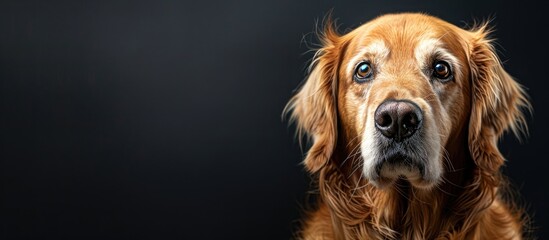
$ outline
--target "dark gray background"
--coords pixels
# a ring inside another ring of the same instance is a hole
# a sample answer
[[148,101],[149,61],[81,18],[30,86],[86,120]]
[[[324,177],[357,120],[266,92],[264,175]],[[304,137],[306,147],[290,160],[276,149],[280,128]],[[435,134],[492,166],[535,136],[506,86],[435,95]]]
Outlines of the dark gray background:
[[302,40],[313,41],[314,23],[332,9],[343,30],[353,28],[385,12],[419,11],[436,15],[460,27],[492,16],[500,55],[508,71],[527,87],[535,110],[533,118],[529,118],[530,136],[521,144],[509,135],[501,141],[502,152],[509,159],[506,170],[534,217],[537,237],[548,237],[547,182],[548,163],[545,138],[549,134],[547,109],[543,104],[549,101],[546,91],[548,49],[544,35],[548,25],[546,10],[529,1],[402,1],[215,1],[210,2],[152,1],[13,1],[0,3],[1,156],[1,239],[196,239],[288,239],[296,225],[301,206],[306,200],[309,178],[300,165],[302,154],[293,136],[293,128],[280,118],[283,107],[305,75],[307,64],[312,55]]

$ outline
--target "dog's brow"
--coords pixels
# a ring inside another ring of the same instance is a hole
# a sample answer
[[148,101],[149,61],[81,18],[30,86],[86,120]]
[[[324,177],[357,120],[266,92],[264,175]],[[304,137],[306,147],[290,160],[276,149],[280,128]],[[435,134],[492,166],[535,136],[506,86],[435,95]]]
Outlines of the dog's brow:
[[429,38],[419,42],[415,49],[415,57],[418,62],[422,68],[431,63],[427,62],[434,56],[443,60],[448,61],[455,69],[458,74],[461,67],[460,63],[456,57],[447,49],[442,41],[438,39],[433,38]]
[[386,58],[389,54],[390,50],[386,47],[385,43],[381,40],[374,40],[367,45],[361,48],[360,49],[358,53],[350,60],[346,70],[348,71],[346,72],[353,72],[355,67],[360,61],[365,60],[373,60],[371,59],[366,59],[368,56],[372,57],[373,56],[377,59],[382,59]]

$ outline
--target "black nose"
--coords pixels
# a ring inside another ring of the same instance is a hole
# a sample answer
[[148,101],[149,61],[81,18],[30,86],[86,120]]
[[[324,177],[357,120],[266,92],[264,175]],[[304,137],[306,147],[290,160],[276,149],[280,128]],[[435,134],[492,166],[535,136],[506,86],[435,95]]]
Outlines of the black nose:
[[415,104],[411,102],[403,100],[387,100],[380,105],[375,112],[375,125],[378,131],[388,138],[393,139],[399,142],[413,135],[421,126],[423,117],[420,108]]

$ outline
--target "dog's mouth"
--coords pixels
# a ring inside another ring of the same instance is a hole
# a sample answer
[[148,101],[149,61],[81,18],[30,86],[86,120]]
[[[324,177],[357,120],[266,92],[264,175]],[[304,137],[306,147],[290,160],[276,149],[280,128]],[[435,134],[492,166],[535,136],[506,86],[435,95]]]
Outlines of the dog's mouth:
[[[404,175],[409,175],[409,173],[418,173],[423,176],[425,174],[425,170],[424,165],[417,160],[416,157],[401,153],[395,153],[397,154],[392,154],[384,157],[376,167],[376,174],[381,175],[389,175],[393,174]],[[382,171],[388,168],[392,168],[398,171],[388,172]]]
[[398,179],[403,179],[411,183],[411,185],[420,188],[424,188],[430,186],[430,181],[426,175],[426,171],[425,160],[422,158],[413,154],[401,150],[399,151],[388,151],[384,154],[381,155],[375,165],[373,173],[368,177],[371,183],[372,183],[379,188],[385,188],[394,184]]

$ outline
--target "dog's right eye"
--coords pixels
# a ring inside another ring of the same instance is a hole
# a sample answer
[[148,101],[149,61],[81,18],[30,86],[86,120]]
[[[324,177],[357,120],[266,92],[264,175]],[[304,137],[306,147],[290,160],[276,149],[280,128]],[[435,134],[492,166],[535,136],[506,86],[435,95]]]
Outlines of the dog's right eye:
[[373,75],[373,69],[369,62],[361,62],[357,67],[355,71],[354,78],[355,82],[359,83],[363,83],[371,79]]
[[433,68],[433,76],[439,79],[440,81],[445,82],[446,82],[452,79],[451,78],[452,74],[451,69],[448,63],[444,61],[438,61],[434,63]]

